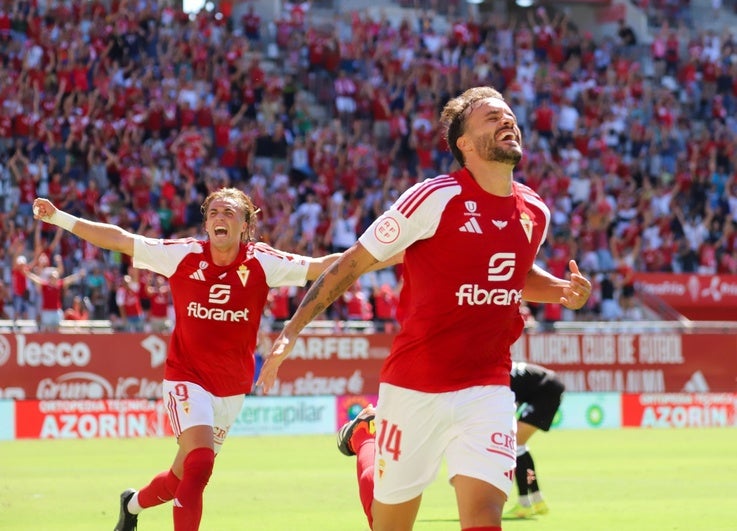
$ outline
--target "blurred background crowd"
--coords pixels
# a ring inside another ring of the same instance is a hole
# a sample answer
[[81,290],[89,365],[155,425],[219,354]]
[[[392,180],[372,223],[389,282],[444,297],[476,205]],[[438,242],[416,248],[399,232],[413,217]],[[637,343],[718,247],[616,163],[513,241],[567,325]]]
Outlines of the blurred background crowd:
[[[399,18],[365,10],[326,13],[309,2],[285,3],[275,20],[263,20],[252,4],[236,17],[231,2],[217,2],[191,15],[165,1],[1,1],[0,13],[0,319],[31,318],[50,331],[59,325],[49,312],[65,311],[65,319],[101,319],[127,330],[166,330],[171,318],[167,281],[131,267],[127,257],[97,249],[54,227],[33,221],[31,202],[40,195],[72,214],[115,224],[150,237],[203,237],[200,203],[209,192],[225,185],[244,189],[261,209],[257,237],[282,250],[315,255],[347,249],[370,222],[414,182],[453,170],[453,160],[438,126],[439,111],[448,99],[471,85],[489,84],[502,91],[518,117],[526,152],[515,176],[546,199],[552,213],[551,232],[539,258],[542,267],[565,277],[568,258],[575,257],[596,288],[587,307],[573,317],[554,304],[530,308],[531,316],[547,323],[562,319],[612,320],[638,318],[633,271],[737,274],[737,119],[737,31],[734,1],[711,1],[711,20],[725,23],[699,27],[692,2],[668,0],[634,2],[648,17],[648,39],[622,20],[614,36],[596,36],[552,4],[496,13],[471,9],[463,2],[401,1],[411,15]],[[401,271],[386,270],[365,277],[328,311],[325,318],[373,321],[382,329],[393,326]],[[266,323],[277,323],[289,317],[305,290],[273,290]]]

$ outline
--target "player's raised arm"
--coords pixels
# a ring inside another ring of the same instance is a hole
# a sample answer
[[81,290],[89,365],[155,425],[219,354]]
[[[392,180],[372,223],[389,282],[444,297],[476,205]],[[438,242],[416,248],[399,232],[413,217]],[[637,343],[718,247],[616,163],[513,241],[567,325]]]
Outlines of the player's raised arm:
[[[311,281],[315,280],[335,262],[342,256],[342,253],[335,253],[321,257],[315,257],[310,259],[307,276],[307,280]],[[363,273],[372,271],[376,271],[402,263],[403,261],[404,252],[401,252],[388,259],[383,261],[376,261],[366,269]]]
[[98,247],[131,255],[133,254],[135,235],[117,226],[105,223],[95,222],[76,217],[55,207],[49,200],[42,198],[35,198],[33,205],[34,218],[60,227]]

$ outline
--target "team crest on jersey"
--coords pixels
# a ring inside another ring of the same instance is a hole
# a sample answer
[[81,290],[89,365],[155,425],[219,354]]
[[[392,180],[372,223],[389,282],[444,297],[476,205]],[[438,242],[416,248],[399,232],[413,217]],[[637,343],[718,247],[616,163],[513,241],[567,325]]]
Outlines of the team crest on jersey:
[[467,213],[475,213],[477,209],[477,203],[474,201],[469,200],[464,202],[464,205],[466,209]]
[[242,285],[245,287],[246,284],[249,276],[250,272],[247,267],[243,264],[241,264],[238,269],[237,272],[238,276],[241,281]]
[[531,242],[533,227],[533,223],[529,215],[525,212],[522,212],[520,218],[520,222],[522,227],[529,242]]

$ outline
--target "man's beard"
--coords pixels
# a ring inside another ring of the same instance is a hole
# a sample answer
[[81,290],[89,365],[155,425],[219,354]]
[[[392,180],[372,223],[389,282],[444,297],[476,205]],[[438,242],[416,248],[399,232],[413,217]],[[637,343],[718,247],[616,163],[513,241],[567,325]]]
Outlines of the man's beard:
[[492,139],[492,135],[488,135],[477,140],[476,145],[476,149],[482,159],[488,162],[497,162],[510,165],[515,166],[519,163],[522,157],[521,151],[513,148],[506,148],[496,145]]

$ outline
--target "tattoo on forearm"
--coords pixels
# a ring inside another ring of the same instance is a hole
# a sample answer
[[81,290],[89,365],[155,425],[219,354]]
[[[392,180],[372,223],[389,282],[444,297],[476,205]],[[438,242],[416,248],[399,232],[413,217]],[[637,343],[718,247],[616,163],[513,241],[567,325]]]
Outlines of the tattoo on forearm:
[[313,319],[322,313],[326,308],[326,306],[322,304],[317,304],[310,318],[311,321]]
[[331,302],[335,300],[343,293],[354,283],[356,278],[354,275],[349,275],[351,276],[347,277],[340,282],[338,284],[329,294]]
[[[323,312],[343,293],[355,282],[358,277],[353,270],[356,266],[356,261],[350,263],[341,268],[337,262],[331,267],[320,275],[315,281],[305,296],[301,305],[308,306],[306,305],[315,304],[308,317],[308,322],[311,321]],[[325,281],[328,274],[339,277],[344,274],[345,268],[349,269],[347,276],[343,279],[327,293],[327,296],[323,295],[317,296],[321,291],[325,289]],[[318,301],[323,298],[322,302]]]

